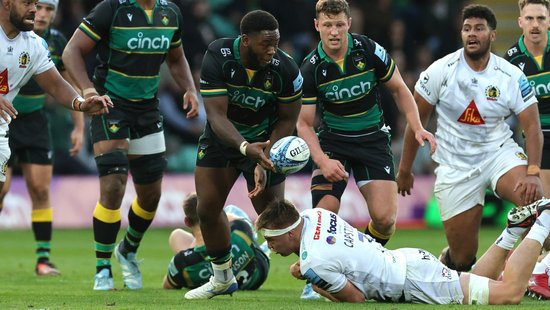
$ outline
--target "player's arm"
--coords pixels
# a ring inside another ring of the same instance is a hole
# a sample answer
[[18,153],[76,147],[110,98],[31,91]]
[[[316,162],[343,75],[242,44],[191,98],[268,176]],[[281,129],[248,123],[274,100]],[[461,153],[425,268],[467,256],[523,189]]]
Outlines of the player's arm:
[[420,145],[424,146],[424,139],[430,143],[430,152],[432,153],[435,151],[436,145],[435,139],[432,134],[425,130],[421,122],[418,109],[412,94],[411,93],[403,80],[397,67],[397,65],[392,76],[385,84],[394,99],[400,110],[405,116],[407,120],[407,125],[412,131],[414,133],[414,137]]
[[183,101],[183,110],[189,109],[186,115],[188,119],[198,116],[198,103],[197,94],[190,68],[183,49],[181,45],[180,46],[169,50],[166,61],[172,76],[180,88],[184,92]]
[[93,91],[94,87],[88,76],[86,67],[84,57],[91,52],[96,45],[96,42],[79,29],[76,30],[65,48],[62,55],[62,60],[68,73],[76,86],[82,91],[85,98],[91,95],[97,94],[97,92]]
[[68,82],[63,79],[58,71],[55,67],[51,68],[34,76],[35,81],[39,84],[39,86],[56,99],[56,101],[69,109],[86,112],[92,114],[97,115],[105,113],[108,113],[108,109],[113,106],[109,96],[92,96],[83,101],[79,101],[81,97]]
[[[539,117],[539,111],[536,103],[532,104],[517,115],[519,122],[523,129],[525,137],[525,145],[528,156],[528,165],[540,167],[542,154],[543,138]],[[521,190],[520,196],[526,205],[542,197],[543,193],[541,181],[539,175],[527,175],[525,178],[521,179],[516,186],[515,190]]]
[[[414,178],[412,171],[412,166],[418,150],[419,145],[415,137],[415,135],[409,124],[407,124],[404,134],[403,146],[401,158],[396,179],[398,187],[398,191],[403,196],[411,194],[411,189],[413,188]],[[414,98],[417,104],[419,116],[425,126],[426,125],[434,109],[434,106],[430,104],[419,94],[415,90]]]
[[319,166],[324,177],[331,182],[336,182],[347,179],[348,175],[344,167],[340,161],[329,158],[323,151],[320,145],[319,140],[315,132],[314,127],[316,112],[316,104],[304,104],[301,109],[297,124],[297,130],[299,135],[307,143],[311,153],[311,156],[316,165]]
[[313,290],[332,301],[344,302],[361,303],[365,302],[365,297],[362,292],[358,289],[350,282],[346,281],[344,288],[338,292],[334,293],[330,293],[322,289],[316,285],[313,285]]
[[[84,117],[83,113],[80,113],[76,111],[71,111],[71,117],[73,121],[73,129],[71,132],[70,138],[72,147],[69,150],[69,154],[72,156],[76,156],[79,152],[82,147],[83,143],[84,135]],[[65,69],[59,72],[65,80],[74,87],[75,83]],[[81,93],[80,89],[78,92]]]

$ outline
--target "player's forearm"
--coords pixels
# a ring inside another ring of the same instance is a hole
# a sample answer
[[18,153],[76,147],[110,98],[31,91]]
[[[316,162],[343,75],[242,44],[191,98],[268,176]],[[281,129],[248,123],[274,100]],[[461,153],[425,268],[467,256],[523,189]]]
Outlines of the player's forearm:
[[324,153],[320,146],[319,140],[317,135],[313,127],[303,122],[299,121],[297,127],[298,134],[307,144],[310,150],[311,157],[315,163],[319,166],[323,159],[327,157]]
[[84,114],[76,111],[72,111],[71,113],[71,117],[73,121],[73,123],[74,129],[80,131],[78,132],[83,132],[84,128]]
[[411,93],[406,89],[402,89],[394,94],[394,98],[401,112],[404,114],[408,124],[413,132],[415,132],[423,128],[420,118],[417,106],[413,97]]
[[83,56],[77,49],[72,47],[69,44],[64,51],[62,57],[63,62],[65,65],[66,71],[70,76],[72,81],[78,89],[83,90],[88,89],[94,87],[88,76]]
[[180,88],[184,93],[189,91],[196,92],[196,88],[193,79],[190,67],[183,53],[181,56],[174,60],[167,62],[172,76]]
[[414,136],[414,132],[412,130],[409,125],[407,125],[404,132],[403,146],[402,153],[398,169],[399,172],[408,173],[412,172],[412,166],[416,156],[419,145]]
[[241,144],[245,139],[234,126],[226,117],[208,117],[208,121],[212,129],[218,138],[225,144],[237,149],[239,149]]

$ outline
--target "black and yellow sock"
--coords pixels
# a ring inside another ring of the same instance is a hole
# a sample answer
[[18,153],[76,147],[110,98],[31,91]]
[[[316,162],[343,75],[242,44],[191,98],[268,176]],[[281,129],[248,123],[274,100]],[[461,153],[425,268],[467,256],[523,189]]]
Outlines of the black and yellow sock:
[[234,277],[231,267],[232,263],[232,257],[230,252],[231,248],[228,248],[221,251],[206,251],[207,256],[207,260],[209,260],[212,264],[213,273],[215,279],[221,282],[226,282],[230,280]]
[[381,233],[374,229],[374,228],[372,225],[372,221],[370,221],[366,229],[365,228],[365,233],[369,235],[374,238],[377,242],[383,245],[384,245],[388,242],[392,235],[393,234],[388,235],[385,235]]
[[108,268],[111,274],[111,265],[110,260],[116,244],[116,239],[121,223],[120,209],[112,210],[106,208],[98,202],[93,213],[93,224],[96,259],[96,272],[98,272],[105,268]]
[[51,250],[52,224],[53,216],[53,211],[51,207],[46,209],[40,209],[32,210],[31,216],[32,224],[32,229],[34,234],[36,245],[36,255],[38,263],[44,263],[49,261],[50,254]]
[[132,204],[128,214],[128,228],[123,241],[122,246],[118,249],[120,249],[121,254],[125,255],[130,252],[136,252],[145,233],[152,222],[154,218],[156,211],[149,212],[143,209],[138,203],[137,198],[132,202]]

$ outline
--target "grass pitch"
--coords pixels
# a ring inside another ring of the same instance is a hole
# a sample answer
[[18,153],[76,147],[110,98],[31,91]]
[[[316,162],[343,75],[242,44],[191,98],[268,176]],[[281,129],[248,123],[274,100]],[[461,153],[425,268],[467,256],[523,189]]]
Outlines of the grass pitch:
[[[123,288],[120,269],[115,259],[113,263],[113,271],[116,291],[96,292],[92,290],[95,267],[95,261],[93,249],[93,235],[91,230],[55,230],[52,245],[52,260],[60,268],[62,275],[58,277],[38,277],[34,275],[34,239],[31,231],[0,231],[1,262],[0,267],[0,309],[179,309],[263,309],[334,309],[334,307],[350,309],[421,309],[455,309],[465,307],[460,305],[446,306],[399,304],[388,304],[369,302],[360,305],[346,304],[336,305],[323,300],[313,301],[303,301],[299,299],[304,283],[291,277],[288,271],[289,265],[296,260],[297,256],[283,257],[273,254],[270,273],[266,282],[257,292],[243,291],[230,296],[221,296],[205,301],[188,301],[183,298],[184,290],[162,290],[161,285],[171,254],[166,241],[171,230],[163,229],[152,229],[146,235],[139,252],[139,258],[143,260],[141,265],[144,287],[139,291],[130,291]],[[437,255],[446,244],[443,230],[398,230],[388,245],[392,249],[400,247],[421,247]],[[520,306],[491,306],[497,309],[538,309],[550,307],[550,301],[538,301],[526,296]],[[500,233],[500,229],[484,228],[480,235],[480,248],[483,252]]]

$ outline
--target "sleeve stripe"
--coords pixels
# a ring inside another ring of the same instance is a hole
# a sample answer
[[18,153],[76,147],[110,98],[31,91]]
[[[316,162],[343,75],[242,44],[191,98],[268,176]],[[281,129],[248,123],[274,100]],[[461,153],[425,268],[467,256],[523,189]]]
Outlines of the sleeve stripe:
[[388,72],[384,77],[379,80],[384,81],[386,81],[390,79],[393,74],[395,68],[395,64],[392,58],[391,63],[390,70]]
[[97,41],[101,40],[101,36],[100,36],[89,28],[86,24],[82,23],[81,23],[79,27],[79,29],[80,29],[92,39],[95,41]]
[[277,97],[279,101],[286,102],[290,102],[294,101],[300,97],[301,97],[302,93],[301,90],[300,92],[293,96],[287,97]]

